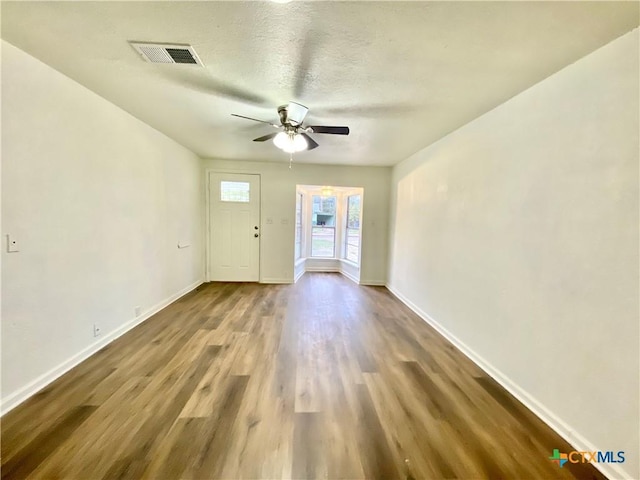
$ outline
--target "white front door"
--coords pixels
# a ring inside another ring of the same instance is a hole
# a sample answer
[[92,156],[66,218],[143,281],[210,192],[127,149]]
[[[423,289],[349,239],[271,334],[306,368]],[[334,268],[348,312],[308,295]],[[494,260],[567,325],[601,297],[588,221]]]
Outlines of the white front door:
[[260,209],[260,175],[238,174],[229,174],[210,172],[209,177],[210,221],[209,281],[245,281],[250,282],[259,281]]

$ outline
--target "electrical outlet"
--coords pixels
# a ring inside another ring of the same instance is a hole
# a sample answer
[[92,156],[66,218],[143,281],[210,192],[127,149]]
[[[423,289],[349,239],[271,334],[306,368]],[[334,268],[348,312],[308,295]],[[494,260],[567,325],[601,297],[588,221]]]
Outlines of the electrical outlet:
[[94,324],[93,329],[94,333],[94,337],[99,337],[101,334],[101,328],[96,324]]
[[141,315],[141,308],[140,306],[136,306],[134,309],[135,316],[138,317]]

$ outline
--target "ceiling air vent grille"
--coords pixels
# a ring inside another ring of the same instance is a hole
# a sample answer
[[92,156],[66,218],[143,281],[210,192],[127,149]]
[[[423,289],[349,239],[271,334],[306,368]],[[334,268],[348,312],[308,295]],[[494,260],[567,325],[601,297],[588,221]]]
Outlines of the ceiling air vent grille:
[[195,64],[204,66],[192,46],[188,45],[130,42],[133,47],[142,57],[145,61],[153,63],[176,64]]

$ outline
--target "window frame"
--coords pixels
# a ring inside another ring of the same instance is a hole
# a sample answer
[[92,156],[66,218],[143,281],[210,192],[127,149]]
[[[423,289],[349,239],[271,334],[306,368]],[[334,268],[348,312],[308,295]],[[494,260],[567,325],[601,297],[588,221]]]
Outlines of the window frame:
[[[359,265],[361,252],[360,246],[361,244],[361,234],[362,202],[362,196],[358,192],[357,194],[346,195],[345,221],[344,250],[343,259],[354,264]],[[349,228],[350,203],[350,199],[354,197],[358,197],[359,210],[358,215],[358,228]],[[357,239],[358,237],[358,244],[356,245],[349,243],[350,236],[349,233],[350,230],[358,232]],[[357,248],[357,256],[356,260],[348,259],[349,246]]]
[[[336,248],[338,242],[336,236],[337,230],[336,225],[336,221],[339,217],[338,212],[339,214],[338,207],[339,199],[337,195],[333,194],[331,195],[313,194],[310,201],[311,209],[311,221],[309,222],[311,230],[309,254],[309,258],[318,259],[337,259]],[[334,216],[333,226],[319,225],[313,225],[313,216],[314,212],[313,208],[314,204],[314,199],[317,197],[322,199],[327,198],[334,198],[334,209],[333,218]],[[330,256],[324,255],[314,255],[314,230],[325,230],[323,231],[332,230],[332,253]]]
[[304,214],[304,195],[297,191],[296,196],[295,228],[294,258],[296,261],[303,258],[303,248],[304,244],[303,240],[304,220],[303,222]]

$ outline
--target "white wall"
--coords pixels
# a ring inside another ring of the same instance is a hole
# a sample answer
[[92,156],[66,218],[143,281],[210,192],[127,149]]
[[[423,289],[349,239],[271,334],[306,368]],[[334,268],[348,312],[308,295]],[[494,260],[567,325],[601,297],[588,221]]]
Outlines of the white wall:
[[[20,253],[7,253],[3,237],[2,250],[2,403],[4,411],[95,350],[100,345],[125,330],[130,322],[138,322],[173,298],[197,285],[203,279],[203,195],[199,157],[80,85],[8,43],[2,41],[2,234],[16,234],[20,244]],[[96,339],[93,335],[93,323],[101,325],[102,337]],[[177,249],[178,241],[192,244],[189,248]],[[143,314],[136,319],[133,309],[139,305]]]
[[[391,169],[386,167],[356,167],[304,164],[293,164],[292,170],[288,168],[288,159],[284,154],[282,163],[236,161],[209,159],[203,161],[204,171],[213,171],[260,174],[261,178],[261,243],[260,276],[261,282],[269,283],[274,282],[291,283],[294,279],[295,201],[296,185],[321,185],[363,188],[362,250],[361,257],[360,284],[384,284],[386,280],[386,260],[388,256],[387,234],[389,226],[388,222],[389,186]],[[266,224],[267,218],[273,218],[273,224]]]
[[427,315],[467,347],[463,347],[565,434],[576,446],[627,452],[623,470],[605,466],[614,477],[639,478],[638,451],[639,404],[638,159],[639,146],[638,37],[637,29],[591,54],[399,164],[393,169],[389,286],[423,315]]

